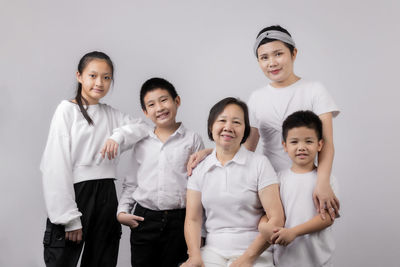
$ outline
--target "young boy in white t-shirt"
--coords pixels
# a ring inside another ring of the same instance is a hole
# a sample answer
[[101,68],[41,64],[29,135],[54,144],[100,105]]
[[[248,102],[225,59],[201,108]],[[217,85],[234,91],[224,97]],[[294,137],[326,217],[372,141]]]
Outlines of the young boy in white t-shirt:
[[[335,246],[331,228],[333,222],[329,215],[323,220],[315,209],[313,202],[312,194],[317,181],[317,167],[315,166],[316,158],[323,145],[322,132],[322,123],[318,116],[311,111],[297,111],[287,117],[282,126],[283,144],[284,149],[288,154],[292,162],[291,168],[278,173],[278,177],[280,181],[280,190],[281,198],[285,213],[286,219],[284,228],[278,228],[274,230],[275,234],[271,238],[276,245],[274,247],[274,259],[276,266],[300,267],[321,266],[332,266],[332,256]],[[334,177],[331,177],[331,185],[337,196],[337,185]]]
[[[173,85],[163,78],[153,78],[146,81],[142,86],[140,94],[141,105],[144,113],[155,124],[154,128],[149,129],[149,135],[134,146],[132,157],[132,164],[136,166],[136,170],[126,177],[123,186],[123,190],[119,203],[117,217],[119,222],[131,228],[131,265],[137,267],[160,266],[175,267],[187,259],[187,249],[184,237],[184,227],[186,200],[186,190],[187,180],[186,165],[190,155],[204,148],[203,141],[199,135],[185,128],[182,123],[176,121],[177,110],[180,104],[180,99]],[[121,147],[127,147],[131,145],[132,132],[129,125],[115,130],[112,138],[118,142]]]

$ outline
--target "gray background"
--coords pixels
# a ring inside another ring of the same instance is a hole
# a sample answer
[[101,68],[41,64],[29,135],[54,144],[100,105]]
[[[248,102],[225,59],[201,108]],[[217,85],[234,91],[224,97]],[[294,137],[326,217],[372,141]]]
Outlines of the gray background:
[[[266,84],[267,80],[259,68],[252,52],[253,41],[260,28],[272,24],[281,24],[291,32],[300,50],[295,65],[295,73],[302,77],[323,82],[343,111],[334,122],[334,130],[336,151],[334,173],[339,179],[341,187],[342,218],[335,223],[337,246],[335,257],[336,266],[398,266],[399,212],[397,197],[399,192],[398,170],[400,121],[398,109],[399,89],[398,83],[399,41],[399,1],[391,1],[320,1],[158,1],[1,1],[0,14],[0,126],[1,153],[0,208],[0,266],[42,266],[42,239],[46,214],[42,195],[41,178],[38,167],[47,136],[50,120],[55,108],[62,99],[70,99],[74,95],[76,66],[83,53],[98,49],[109,54],[116,65],[115,86],[104,101],[125,112],[141,117],[138,94],[141,83],[152,76],[165,77],[175,85],[182,98],[178,118],[206,139],[206,119],[210,106],[223,97],[234,96],[247,100],[251,91]],[[129,251],[128,232],[125,226],[120,249],[119,266],[129,266]],[[126,160],[121,165],[120,179],[127,165]]]

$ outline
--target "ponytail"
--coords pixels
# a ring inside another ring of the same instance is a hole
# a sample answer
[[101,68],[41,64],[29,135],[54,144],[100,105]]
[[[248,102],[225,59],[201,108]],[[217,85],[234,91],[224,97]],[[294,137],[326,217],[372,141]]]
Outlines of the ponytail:
[[[89,104],[88,106],[88,102],[82,95],[82,87],[81,83],[78,83],[77,93],[76,94],[75,99],[77,103],[82,114],[87,121],[89,125],[93,125],[94,124],[87,111]],[[82,99],[87,107],[86,108],[83,106]]]

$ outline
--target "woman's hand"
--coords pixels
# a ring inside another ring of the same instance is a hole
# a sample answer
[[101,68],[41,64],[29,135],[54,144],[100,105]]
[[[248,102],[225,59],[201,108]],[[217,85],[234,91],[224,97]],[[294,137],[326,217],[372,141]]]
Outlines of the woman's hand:
[[144,221],[144,218],[139,216],[133,215],[122,212],[120,213],[119,213],[117,217],[118,221],[122,224],[130,227],[131,228],[135,228],[139,225],[139,221]]
[[190,156],[187,165],[187,172],[188,176],[191,176],[192,174],[193,169],[212,152],[212,149],[204,149],[195,153]]
[[106,153],[109,160],[113,159],[118,155],[118,151],[119,145],[118,143],[111,139],[107,139],[106,143],[105,143],[103,148],[100,153],[101,153],[103,159],[104,157],[105,159]]
[[205,266],[201,258],[197,257],[189,257],[187,261],[181,265],[179,266],[184,267],[203,267]]
[[75,242],[79,244],[82,240],[82,228],[79,229],[71,231],[67,231],[65,234],[65,240],[69,240],[73,242]]
[[248,257],[247,258],[244,254],[230,264],[229,267],[252,267],[254,262],[253,260]]
[[334,220],[336,216],[337,218],[339,216],[339,212],[340,204],[331,187],[330,184],[318,183],[317,184],[313,193],[313,201],[318,213],[320,213],[322,219],[324,220],[326,219],[325,214],[327,210],[329,214],[333,221]]

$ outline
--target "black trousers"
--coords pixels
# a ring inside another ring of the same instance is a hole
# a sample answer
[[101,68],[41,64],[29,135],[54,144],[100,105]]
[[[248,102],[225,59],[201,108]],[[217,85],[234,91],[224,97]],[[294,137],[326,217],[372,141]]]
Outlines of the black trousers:
[[81,182],[74,185],[75,193],[75,199],[79,210],[82,214],[81,218],[83,234],[83,241],[79,244],[65,239],[65,233],[64,226],[52,224],[48,218],[43,242],[44,244],[44,259],[47,267],[76,267],[84,244],[81,262],[82,267],[92,266],[101,267],[114,267],[117,263],[119,244],[121,233],[121,226],[116,218],[116,213],[118,204],[114,181],[114,179],[100,179]]
[[131,230],[131,264],[135,267],[176,267],[180,263],[186,261],[187,257],[187,248],[184,236],[184,229],[185,209],[158,211],[154,211],[143,207],[137,204],[134,213],[135,215],[144,217],[144,221],[139,222],[139,226]]

